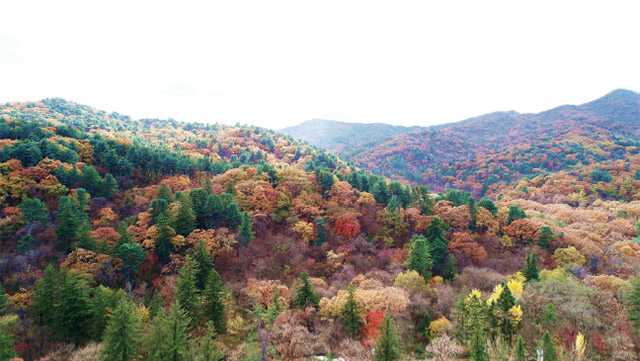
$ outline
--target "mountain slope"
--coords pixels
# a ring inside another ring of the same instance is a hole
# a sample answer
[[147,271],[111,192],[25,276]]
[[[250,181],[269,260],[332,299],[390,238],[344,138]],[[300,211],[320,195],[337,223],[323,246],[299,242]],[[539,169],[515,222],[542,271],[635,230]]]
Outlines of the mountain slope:
[[386,124],[376,123],[365,124],[361,123],[348,123],[329,120],[313,119],[292,127],[283,128],[279,132],[307,142],[312,145],[331,151],[339,150],[365,144],[377,142],[387,139],[395,135],[421,130],[425,128],[415,126],[411,127],[394,126]]
[[370,147],[360,147],[358,151],[343,153],[358,166],[376,173],[394,177],[400,180],[425,184],[436,190],[452,187],[465,188],[483,195],[491,184],[511,182],[525,176],[529,177],[562,170],[589,170],[588,165],[605,165],[610,162],[637,154],[640,135],[640,94],[627,90],[616,90],[599,99],[579,106],[566,105],[536,114],[522,114],[515,112],[497,112],[465,120],[457,123],[435,126],[420,132],[399,135]]

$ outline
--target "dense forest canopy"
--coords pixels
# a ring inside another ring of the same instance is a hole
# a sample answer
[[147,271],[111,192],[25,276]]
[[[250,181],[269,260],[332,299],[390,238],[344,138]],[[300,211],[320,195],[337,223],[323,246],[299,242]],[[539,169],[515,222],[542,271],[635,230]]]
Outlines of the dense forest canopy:
[[[276,132],[258,127],[190,123],[153,119],[137,120],[60,99],[3,104],[0,111],[0,360],[245,360],[298,360],[321,356],[360,360],[436,359],[531,360],[542,349],[546,360],[635,360],[640,353],[640,282],[636,280],[640,263],[640,167],[637,94],[616,91],[601,100],[574,108],[561,108],[536,115],[536,121],[511,112],[469,121],[447,128],[404,134],[353,157],[354,163]],[[512,124],[486,139],[476,129],[491,126],[491,121]]]

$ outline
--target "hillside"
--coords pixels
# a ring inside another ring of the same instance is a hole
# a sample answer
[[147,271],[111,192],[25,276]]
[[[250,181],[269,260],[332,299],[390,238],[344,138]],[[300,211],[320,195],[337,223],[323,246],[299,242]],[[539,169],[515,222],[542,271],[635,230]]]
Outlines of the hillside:
[[[405,186],[358,169],[334,155],[264,128],[132,118],[59,99],[0,104],[0,360],[20,357],[24,360],[163,360],[302,360],[318,355],[370,361],[372,348],[381,349],[383,331],[399,340],[393,346],[406,360],[424,360],[429,354],[464,359],[489,348],[490,361],[504,360],[516,346],[527,356],[534,356],[542,338],[547,353],[556,351],[570,359],[634,360],[640,340],[631,319],[640,303],[640,284],[634,281],[640,273],[640,160],[635,146],[634,93],[615,92],[601,100],[578,107],[563,107],[536,115],[498,113],[456,124],[456,131],[438,128],[405,134],[383,143],[396,152],[384,172],[427,159],[437,169],[460,169],[447,182],[473,192],[451,189],[436,196],[423,186]],[[568,163],[554,171],[501,184],[493,182],[484,189],[491,198],[479,198],[477,184],[488,168],[496,176],[525,174],[518,161],[530,159],[538,149],[561,155]],[[574,345],[582,336],[586,343],[582,353]],[[491,133],[489,124],[506,126]],[[478,182],[462,173],[478,174]]]
[[483,195],[490,189],[498,190],[500,184],[504,185],[524,177],[530,178],[551,172],[566,171],[585,176],[592,171],[594,166],[607,167],[610,162],[636,157],[640,134],[640,94],[625,90],[616,90],[595,101],[576,106],[567,105],[536,114],[522,114],[515,112],[498,112],[477,117],[456,123],[436,126],[420,132],[400,135],[370,147],[364,147],[341,153],[357,165],[373,172],[402,180],[426,185],[435,190],[443,190],[447,188],[459,188],[473,191],[477,195]]
[[395,135],[421,130],[421,127],[406,127],[377,123],[368,124],[358,123],[349,123],[327,120],[317,119],[313,119],[294,126],[281,129],[279,132],[329,151],[338,151],[343,149],[381,141],[389,138]]

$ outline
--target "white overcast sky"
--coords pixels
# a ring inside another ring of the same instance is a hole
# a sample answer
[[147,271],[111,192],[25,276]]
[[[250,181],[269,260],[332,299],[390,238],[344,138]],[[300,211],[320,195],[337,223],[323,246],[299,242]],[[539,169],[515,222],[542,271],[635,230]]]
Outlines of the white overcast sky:
[[352,122],[382,122],[405,125],[428,125],[455,121],[498,110],[536,112],[564,104],[576,104],[595,99],[618,87],[640,91],[640,1],[351,1],[279,1],[275,0],[241,1],[54,1],[3,0],[0,21],[0,102],[32,100],[59,97],[137,118],[154,117],[190,121],[255,124],[277,129],[317,117]]

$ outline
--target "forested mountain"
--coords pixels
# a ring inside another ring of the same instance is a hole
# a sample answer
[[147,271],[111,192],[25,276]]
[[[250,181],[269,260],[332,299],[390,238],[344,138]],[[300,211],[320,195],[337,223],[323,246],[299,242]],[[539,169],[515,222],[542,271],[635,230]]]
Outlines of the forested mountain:
[[296,126],[281,129],[280,132],[326,150],[333,151],[337,151],[361,145],[366,145],[388,139],[396,135],[420,130],[424,128],[416,126],[412,127],[394,126],[386,124],[376,123],[367,124],[359,123],[350,123],[319,119],[314,119],[302,123]]
[[545,360],[634,360],[638,358],[640,317],[640,244],[640,159],[636,150],[638,94],[618,90],[595,102],[533,115],[498,113],[452,125],[402,135],[382,143],[390,153],[362,152],[357,159],[379,159],[382,173],[429,158],[434,169],[446,169],[446,183],[434,177],[437,189],[451,185],[462,188],[433,193],[425,186],[409,186],[360,170],[336,156],[267,129],[151,119],[137,120],[60,99],[0,104],[0,359],[47,360],[303,360],[318,355],[356,360],[528,360],[544,349]]
[[610,163],[636,156],[640,133],[640,94],[626,90],[616,90],[599,99],[579,106],[567,105],[536,114],[520,114],[514,111],[493,113],[455,123],[431,127],[421,132],[400,135],[370,147],[358,147],[352,151],[347,150],[340,153],[357,165],[372,172],[401,180],[427,185],[436,191],[452,187],[469,190],[482,197],[488,190],[498,191],[501,186],[525,177],[529,178],[559,171],[566,171],[586,176],[596,167],[608,168]]

